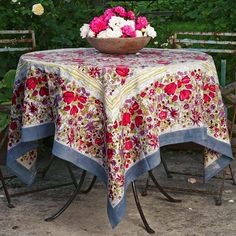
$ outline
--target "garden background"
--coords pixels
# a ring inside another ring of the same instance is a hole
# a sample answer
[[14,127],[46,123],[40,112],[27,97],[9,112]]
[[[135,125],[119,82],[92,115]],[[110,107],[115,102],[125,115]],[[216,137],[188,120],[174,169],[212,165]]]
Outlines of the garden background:
[[[120,5],[132,10],[137,14],[147,16],[152,26],[157,30],[157,38],[150,43],[148,47],[169,47],[167,40],[172,35],[174,31],[201,31],[224,32],[236,32],[236,7],[235,0],[183,0],[125,1],[86,0],[39,0],[35,1],[29,0],[0,0],[0,30],[6,30],[13,29],[15,30],[30,29],[35,31],[36,37],[37,50],[73,47],[89,47],[86,41],[80,37],[80,28],[83,23],[88,23],[93,17],[102,13],[106,7]],[[0,79],[9,69],[16,68],[18,60],[20,55],[16,53],[0,53]],[[44,8],[44,14],[40,16],[32,14],[32,5],[36,3],[41,3]]]

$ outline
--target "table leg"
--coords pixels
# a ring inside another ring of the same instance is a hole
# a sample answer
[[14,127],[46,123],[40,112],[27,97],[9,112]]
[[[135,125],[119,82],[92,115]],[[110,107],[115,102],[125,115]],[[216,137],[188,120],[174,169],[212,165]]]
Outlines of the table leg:
[[11,199],[6,185],[5,182],[1,169],[0,167],[0,181],[1,179],[3,189],[8,203],[8,207],[10,208],[14,208],[14,206],[11,202]]
[[90,192],[94,185],[97,179],[97,178],[98,177],[94,176],[91,183],[87,189],[81,191],[82,194],[86,194]]
[[77,187],[74,191],[70,198],[68,200],[62,208],[57,212],[50,217],[46,218],[45,221],[50,222],[48,221],[52,221],[61,215],[70,205],[78,194],[81,193],[81,188],[84,182],[87,171],[86,173],[85,169],[82,173],[79,183]]
[[180,199],[176,199],[172,197],[160,186],[152,172],[152,170],[149,171],[149,176],[150,176],[153,182],[162,194],[166,197],[168,201],[173,202],[181,202],[181,201]]
[[130,184],[132,184],[133,196],[134,194],[135,202],[137,207],[141,218],[145,227],[146,231],[150,234],[154,234],[155,232],[149,225],[146,219],[141,206],[140,203],[137,192],[136,187],[135,181],[134,181]]

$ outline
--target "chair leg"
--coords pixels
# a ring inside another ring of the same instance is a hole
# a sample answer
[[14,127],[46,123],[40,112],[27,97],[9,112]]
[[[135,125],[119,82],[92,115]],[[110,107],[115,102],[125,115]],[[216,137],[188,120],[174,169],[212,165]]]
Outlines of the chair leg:
[[222,181],[218,195],[215,200],[215,205],[218,206],[222,205],[222,197],[224,189],[225,177],[226,173],[224,172],[226,172],[224,168],[223,172],[223,176]]
[[233,168],[231,164],[229,164],[230,174],[231,172],[232,184],[235,185],[236,185],[235,174]]
[[155,177],[152,172],[152,170],[149,171],[149,176],[150,176],[153,182],[162,194],[166,197],[168,201],[173,202],[181,202],[181,201],[180,199],[176,199],[170,196],[160,185],[157,181]]
[[45,221],[49,222],[54,220],[58,217],[68,208],[75,198],[81,191],[81,188],[84,182],[87,171],[86,173],[85,169],[82,173],[79,183],[77,187],[74,191],[70,198],[68,200],[61,209],[50,217],[46,218]]
[[137,192],[136,187],[135,181],[134,181],[130,184],[132,184],[132,188],[135,201],[137,208],[139,212],[141,218],[145,227],[146,231],[150,234],[154,234],[155,232],[149,225],[146,219],[141,206],[138,196]]
[[164,158],[163,159],[161,155],[161,161],[165,170],[166,174],[168,178],[173,178],[173,176],[172,176],[170,171],[169,170],[167,166],[167,164]]
[[86,194],[90,192],[94,185],[97,179],[97,176],[94,176],[88,188],[86,189],[81,191],[82,194]]
[[6,185],[5,182],[1,169],[0,167],[0,181],[1,179],[3,189],[8,203],[8,207],[10,208],[14,208],[14,206],[11,202],[11,199]]

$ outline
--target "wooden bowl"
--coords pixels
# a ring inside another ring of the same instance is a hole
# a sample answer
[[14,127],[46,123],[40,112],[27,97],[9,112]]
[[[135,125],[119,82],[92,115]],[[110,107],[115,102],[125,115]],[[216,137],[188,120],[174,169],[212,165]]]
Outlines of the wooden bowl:
[[136,53],[143,48],[148,44],[151,38],[152,37],[137,37],[135,38],[87,38],[87,40],[91,46],[92,46],[102,53],[115,54],[125,54]]

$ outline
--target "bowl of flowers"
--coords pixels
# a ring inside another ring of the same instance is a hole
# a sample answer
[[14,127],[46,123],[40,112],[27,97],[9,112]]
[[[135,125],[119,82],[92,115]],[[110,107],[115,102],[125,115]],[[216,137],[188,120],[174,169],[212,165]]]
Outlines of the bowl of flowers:
[[142,16],[136,17],[133,11],[126,11],[121,5],[116,7],[107,9],[101,16],[95,17],[88,24],[84,24],[80,29],[81,35],[82,38],[86,38],[90,45],[95,48],[99,51],[103,53],[119,54],[123,54],[136,53],[143,48],[149,43],[150,39],[156,37],[156,32],[154,28],[150,25],[146,17]]

